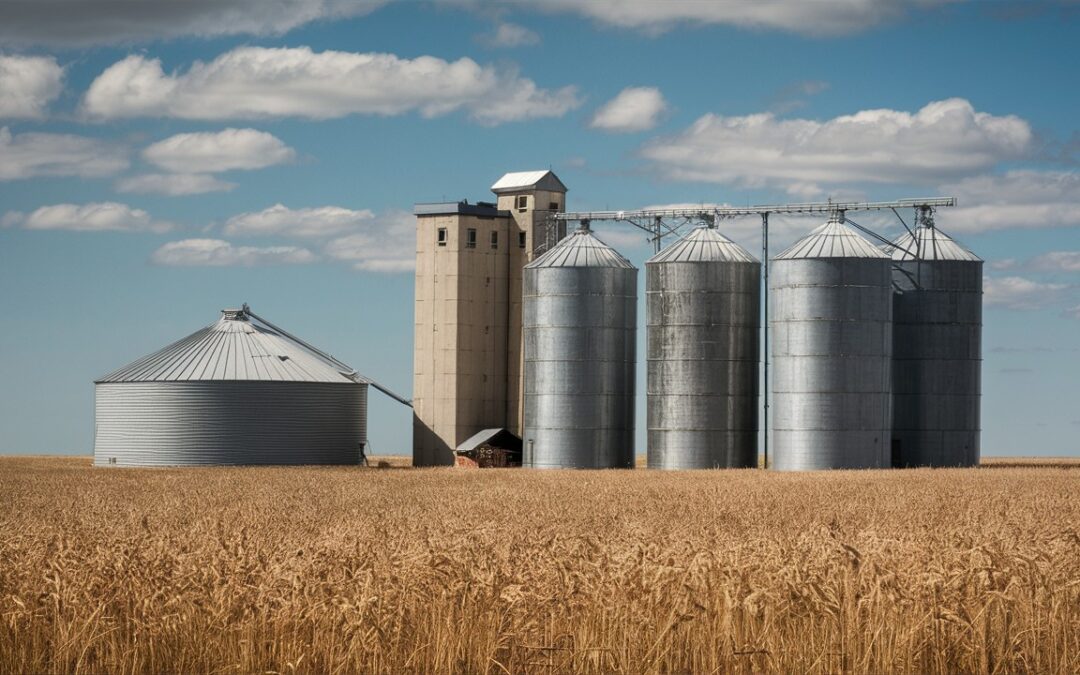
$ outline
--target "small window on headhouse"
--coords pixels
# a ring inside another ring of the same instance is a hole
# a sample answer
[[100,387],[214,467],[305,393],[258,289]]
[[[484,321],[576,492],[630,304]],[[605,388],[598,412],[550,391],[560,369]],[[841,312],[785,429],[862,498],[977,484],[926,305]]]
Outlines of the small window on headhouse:
[[466,248],[476,248],[477,240],[477,230],[474,228],[467,228]]
[[528,195],[518,195],[516,198],[516,207],[519,211],[523,211],[527,209],[528,205]]
[[490,235],[490,244],[492,249],[498,249],[498,231],[493,230]]
[[446,228],[438,228],[437,233],[437,246],[447,246],[447,237],[448,237]]
[[526,248],[526,232],[519,232],[519,248]]
[[559,208],[559,203],[557,202],[550,202],[550,203],[549,207],[551,211],[557,211]]

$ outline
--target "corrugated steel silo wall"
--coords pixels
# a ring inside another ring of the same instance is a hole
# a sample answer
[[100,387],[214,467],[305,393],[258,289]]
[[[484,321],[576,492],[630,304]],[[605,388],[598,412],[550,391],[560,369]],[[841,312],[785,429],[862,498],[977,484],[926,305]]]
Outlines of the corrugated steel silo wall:
[[890,466],[891,413],[892,323],[891,260],[854,258],[807,258],[774,261],[770,270],[772,363],[773,467],[782,470],[806,470],[839,468],[881,468]]
[[902,292],[894,294],[893,424],[894,466],[978,466],[980,458],[981,347],[982,331],[982,263],[977,261],[923,260],[898,262],[894,280]]
[[95,465],[138,466],[284,464],[358,464],[360,446],[367,443],[367,384],[246,381],[190,381],[186,382],[148,382],[102,383],[96,384]]
[[646,263],[648,366],[647,383],[648,467],[663,469],[756,467],[759,399],[760,264],[724,261]]
[[524,269],[523,325],[525,349],[524,465],[540,468],[614,468],[634,466],[634,414],[636,349],[637,269],[627,268],[594,267],[544,267]]

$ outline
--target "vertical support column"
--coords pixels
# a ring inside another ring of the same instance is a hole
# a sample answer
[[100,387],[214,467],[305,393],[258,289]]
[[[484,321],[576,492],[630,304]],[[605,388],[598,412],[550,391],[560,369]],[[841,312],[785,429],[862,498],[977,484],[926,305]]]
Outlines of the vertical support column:
[[762,387],[763,401],[763,447],[764,455],[763,468],[768,469],[769,431],[769,325],[769,269],[770,265],[768,239],[768,212],[762,212],[762,264],[763,282],[762,297],[764,313],[763,326],[763,363],[764,367]]
[[659,253],[662,247],[661,237],[662,235],[662,219],[659,215],[654,218],[653,236],[654,250],[654,254]]

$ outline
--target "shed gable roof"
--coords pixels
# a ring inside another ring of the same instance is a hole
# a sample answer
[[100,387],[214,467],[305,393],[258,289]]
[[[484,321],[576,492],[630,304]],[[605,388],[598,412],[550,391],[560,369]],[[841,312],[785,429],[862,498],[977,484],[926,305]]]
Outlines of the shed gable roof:
[[505,428],[489,428],[481,431],[475,434],[457,446],[456,452],[470,452],[485,444],[492,444],[519,450],[522,446],[522,439]]

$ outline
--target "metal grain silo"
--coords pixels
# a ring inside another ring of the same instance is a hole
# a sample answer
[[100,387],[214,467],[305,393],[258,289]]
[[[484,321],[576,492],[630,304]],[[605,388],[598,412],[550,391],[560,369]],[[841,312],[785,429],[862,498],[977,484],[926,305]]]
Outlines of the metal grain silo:
[[760,263],[749,253],[711,227],[699,227],[646,262],[648,365],[647,396],[649,468],[688,469],[756,466],[759,398]]
[[911,233],[906,233],[893,242],[894,281],[893,368],[893,405],[892,462],[894,466],[978,466],[980,456],[981,339],[982,327],[982,260],[937,229],[928,218]]
[[524,268],[523,311],[524,355],[524,465],[541,468],[601,468],[632,467],[634,463],[634,415],[636,348],[637,270],[628,260],[600,241],[584,225]]
[[243,464],[359,464],[366,443],[367,381],[307,349],[289,336],[270,326],[253,323],[245,310],[225,310],[219,321],[95,381],[95,437],[94,460],[95,465],[144,466]]
[[770,271],[772,359],[773,467],[784,470],[888,467],[891,426],[892,291],[890,258],[845,223],[841,213],[774,258]]

